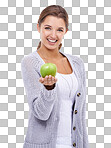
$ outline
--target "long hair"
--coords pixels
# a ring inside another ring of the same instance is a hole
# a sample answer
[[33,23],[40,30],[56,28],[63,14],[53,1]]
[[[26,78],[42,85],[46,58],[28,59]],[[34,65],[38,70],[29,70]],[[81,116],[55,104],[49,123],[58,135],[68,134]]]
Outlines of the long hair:
[[[65,9],[59,5],[51,5],[47,7],[41,12],[41,13],[38,20],[39,28],[41,25],[41,24],[48,15],[56,16],[58,18],[62,18],[64,20],[67,31],[68,29],[68,24],[69,26],[68,19],[68,15]],[[37,50],[41,47],[41,40],[38,45]],[[62,45],[62,43],[60,43],[59,47],[59,51]]]

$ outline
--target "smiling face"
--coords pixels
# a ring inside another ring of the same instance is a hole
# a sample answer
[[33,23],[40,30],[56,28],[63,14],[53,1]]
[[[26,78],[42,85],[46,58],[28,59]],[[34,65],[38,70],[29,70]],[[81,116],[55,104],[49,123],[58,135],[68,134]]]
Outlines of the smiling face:
[[[47,16],[44,21],[43,23],[42,21],[40,28],[38,23],[37,25],[37,29],[40,34],[41,42],[41,48],[56,49],[58,50],[59,45],[61,42],[64,35],[67,31],[66,29],[64,20],[62,18],[58,18],[50,15],[51,16]],[[52,42],[50,41],[47,40],[52,40]],[[55,43],[53,42],[56,41]]]

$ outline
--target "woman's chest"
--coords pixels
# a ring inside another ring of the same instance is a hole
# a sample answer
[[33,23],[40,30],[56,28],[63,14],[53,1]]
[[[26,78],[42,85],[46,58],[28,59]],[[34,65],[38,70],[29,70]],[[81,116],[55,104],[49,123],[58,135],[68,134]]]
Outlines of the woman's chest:
[[53,61],[51,62],[55,64],[57,68],[57,72],[63,74],[71,74],[73,71],[71,65],[67,59],[65,58],[62,59],[58,61]]

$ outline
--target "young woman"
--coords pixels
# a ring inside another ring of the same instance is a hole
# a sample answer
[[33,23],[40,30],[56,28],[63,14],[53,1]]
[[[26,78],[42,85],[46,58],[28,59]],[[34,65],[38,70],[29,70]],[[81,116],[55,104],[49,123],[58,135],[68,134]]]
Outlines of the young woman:
[[[37,25],[37,29],[40,34],[41,40],[38,46],[37,50],[24,57],[21,62],[21,72],[28,101],[29,107],[29,119],[27,132],[24,144],[24,148],[74,148],[72,147],[81,148],[88,148],[88,137],[86,127],[85,115],[86,109],[86,80],[84,63],[82,59],[76,56],[68,54],[62,53],[64,52],[59,51],[61,47],[62,43],[61,44],[62,39],[68,30],[68,15],[65,9],[58,5],[52,5],[45,8],[41,13]],[[57,72],[55,77],[48,75],[44,78],[41,77],[40,70],[41,66],[46,63],[52,63],[56,64],[57,68]]]

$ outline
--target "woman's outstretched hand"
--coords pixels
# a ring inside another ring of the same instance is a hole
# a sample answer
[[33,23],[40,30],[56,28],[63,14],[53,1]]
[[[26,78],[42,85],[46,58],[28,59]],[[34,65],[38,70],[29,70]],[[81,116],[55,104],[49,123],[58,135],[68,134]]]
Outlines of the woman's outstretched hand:
[[48,76],[48,75],[44,77],[46,78],[40,77],[39,82],[40,82],[44,85],[52,86],[53,84],[57,82],[57,78],[50,75]]

